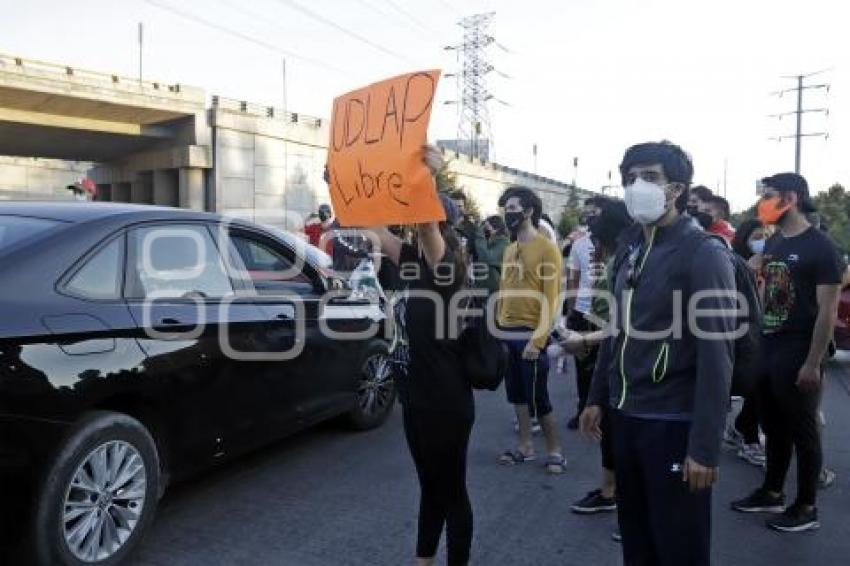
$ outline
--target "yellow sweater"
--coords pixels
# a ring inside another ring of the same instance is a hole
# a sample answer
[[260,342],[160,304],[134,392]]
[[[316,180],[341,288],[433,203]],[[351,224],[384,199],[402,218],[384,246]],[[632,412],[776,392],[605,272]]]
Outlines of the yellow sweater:
[[[539,350],[544,348],[559,313],[562,270],[562,257],[556,245],[543,235],[539,233],[534,239],[526,242],[514,242],[508,246],[504,254],[500,287],[501,294],[498,307],[498,321],[501,326],[512,328],[525,327],[534,329],[532,341]],[[522,295],[511,296],[512,292],[522,292]]]

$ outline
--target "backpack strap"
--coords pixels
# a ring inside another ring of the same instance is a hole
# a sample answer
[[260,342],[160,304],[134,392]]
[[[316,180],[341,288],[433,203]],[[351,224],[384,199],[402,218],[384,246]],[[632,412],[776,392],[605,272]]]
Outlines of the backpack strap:
[[[700,230],[693,233],[684,239],[678,249],[677,253],[682,259],[679,265],[678,275],[681,281],[685,281],[691,265],[695,258],[696,251],[706,242],[712,240],[722,240],[721,236],[713,235]],[[724,249],[728,250],[728,246],[724,245]]]

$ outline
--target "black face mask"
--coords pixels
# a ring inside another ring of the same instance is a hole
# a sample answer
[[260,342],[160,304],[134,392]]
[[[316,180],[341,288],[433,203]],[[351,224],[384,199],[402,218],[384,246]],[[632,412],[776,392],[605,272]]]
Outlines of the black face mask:
[[489,239],[492,237],[493,233],[493,232],[491,229],[487,228],[483,228],[483,233],[485,237],[485,238]]
[[319,212],[318,217],[319,215],[319,219],[323,222],[329,219],[331,215],[325,212]]
[[504,216],[506,226],[512,235],[516,235],[523,223],[525,216],[523,212],[506,212]]
[[698,207],[696,206],[692,206],[688,205],[687,207],[686,205],[686,211],[691,217],[696,218],[696,217],[698,213]]
[[589,226],[598,216],[594,214],[582,214],[579,218],[580,225],[585,226]]
[[700,225],[703,229],[707,229],[714,223],[714,219],[709,213],[703,212],[696,212],[694,216],[697,220]]

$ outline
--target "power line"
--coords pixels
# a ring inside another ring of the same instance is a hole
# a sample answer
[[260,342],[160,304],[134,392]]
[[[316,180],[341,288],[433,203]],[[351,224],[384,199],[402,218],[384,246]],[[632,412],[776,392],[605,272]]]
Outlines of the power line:
[[250,10],[245,6],[244,2],[240,3],[235,0],[219,0],[217,1],[237,12],[241,15],[265,25],[286,34],[290,34],[294,33],[292,29],[288,29],[278,24],[275,18],[271,18],[258,12]]
[[355,0],[360,4],[380,15],[384,17],[391,18],[390,14],[381,9],[375,5],[371,2],[366,0]]
[[401,14],[416,25],[416,26],[427,33],[432,34],[439,35],[439,32],[436,31],[423,24],[421,21],[409,12],[400,6],[393,0],[383,0],[388,4],[394,8],[397,12]]
[[[424,38],[428,38],[433,40],[434,33],[425,29],[409,19],[398,13],[391,13],[379,7],[372,2],[375,0],[356,0],[357,2],[385,18],[400,23],[405,24],[411,29],[415,29],[418,34]],[[439,45],[439,42],[434,42],[434,45]]]
[[141,0],[144,2],[193,22],[240,39],[259,46],[276,53],[304,61],[311,64],[349,76],[353,76],[350,72],[346,70],[321,60],[299,54],[294,52],[245,34],[239,31],[221,25],[196,15],[159,2],[155,0]]
[[460,12],[446,0],[439,0],[437,1],[441,4],[447,9],[457,15],[459,15]]
[[404,61],[408,63],[415,64],[412,60],[388,49],[354,32],[319,14],[291,0],[277,0],[287,5],[293,9],[300,12],[305,15],[355,39],[387,55]]

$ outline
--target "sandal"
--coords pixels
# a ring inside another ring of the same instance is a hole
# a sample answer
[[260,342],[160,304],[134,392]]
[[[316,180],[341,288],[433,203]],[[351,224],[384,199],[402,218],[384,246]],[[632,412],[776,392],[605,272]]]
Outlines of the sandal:
[[549,454],[545,463],[546,471],[551,474],[556,475],[564,473],[566,470],[567,460],[563,455],[555,453],[557,454]]
[[500,463],[507,465],[514,465],[535,460],[536,456],[532,453],[526,454],[522,453],[519,449],[505,451],[499,458]]

